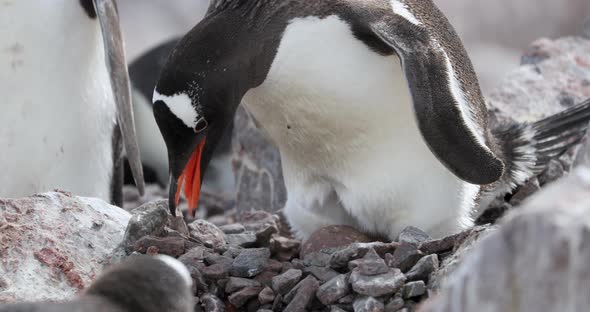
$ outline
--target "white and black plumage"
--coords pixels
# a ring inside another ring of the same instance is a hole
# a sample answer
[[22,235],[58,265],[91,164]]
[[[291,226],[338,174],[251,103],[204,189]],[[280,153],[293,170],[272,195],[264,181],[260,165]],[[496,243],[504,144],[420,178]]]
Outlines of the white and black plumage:
[[322,1],[286,0],[276,1],[214,0],[205,18],[180,41],[163,70],[154,93],[154,113],[168,148],[171,175],[170,206],[173,211],[183,184],[191,208],[196,206],[202,173],[207,167],[212,149],[241,101],[280,151],[288,197],[284,212],[295,233],[303,239],[320,227],[332,224],[347,224],[393,239],[407,225],[419,226],[434,236],[449,234],[471,224],[493,195],[510,191],[541,170],[548,160],[561,154],[584,136],[590,116],[590,101],[536,123],[497,129],[489,127],[486,106],[470,61],[460,40],[445,17],[430,0],[330,0]]
[[0,12],[0,87],[2,111],[0,115],[0,144],[3,148],[0,157],[0,197],[18,197],[60,188],[79,195],[97,197],[121,206],[123,173],[122,158],[122,141],[133,169],[139,190],[143,194],[143,175],[135,136],[128,77],[115,0],[24,0],[3,2]]
[[161,255],[154,257],[141,255],[131,257],[107,270],[87,289],[77,298],[69,302],[57,303],[42,302],[34,303],[21,303],[0,305],[0,312],[192,312],[195,304],[192,292],[192,279],[188,270],[182,263],[172,257]]

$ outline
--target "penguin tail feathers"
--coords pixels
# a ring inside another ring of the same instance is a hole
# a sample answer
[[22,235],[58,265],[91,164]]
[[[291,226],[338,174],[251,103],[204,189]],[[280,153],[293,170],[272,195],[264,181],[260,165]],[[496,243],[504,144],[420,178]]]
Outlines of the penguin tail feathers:
[[580,104],[574,106],[563,111],[533,123],[520,124],[498,129],[494,131],[497,137],[502,138],[504,143],[503,150],[507,163],[505,176],[503,180],[513,189],[523,184],[529,179],[542,172],[550,161],[562,155],[584,138],[590,122],[590,98]]

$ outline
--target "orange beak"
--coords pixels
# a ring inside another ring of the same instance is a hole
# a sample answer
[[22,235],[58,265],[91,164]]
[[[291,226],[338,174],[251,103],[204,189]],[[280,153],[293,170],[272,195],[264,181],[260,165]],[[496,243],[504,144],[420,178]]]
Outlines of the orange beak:
[[180,197],[180,193],[184,182],[184,193],[188,202],[189,214],[194,217],[199,200],[201,184],[201,160],[202,152],[206,139],[204,138],[199,144],[191,156],[188,162],[178,180],[178,186],[175,195],[175,203],[177,207]]

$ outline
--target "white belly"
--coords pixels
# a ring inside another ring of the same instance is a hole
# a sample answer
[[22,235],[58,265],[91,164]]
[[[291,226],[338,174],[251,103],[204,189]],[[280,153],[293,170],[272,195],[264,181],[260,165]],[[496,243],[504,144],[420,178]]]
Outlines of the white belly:
[[113,168],[111,136],[116,119],[116,111],[105,65],[102,39],[98,21],[89,19],[77,0],[8,0],[3,3],[0,12],[0,125],[0,147],[0,197],[17,197],[59,188],[81,195],[98,197],[109,201],[110,183]]
[[298,19],[290,24],[284,36],[276,58],[264,83],[246,94],[245,100],[246,106],[280,150],[288,196],[285,213],[298,235],[304,238],[321,225],[347,223],[393,238],[406,226],[414,224],[438,236],[459,229],[461,222],[468,222],[468,212],[472,205],[476,187],[469,187],[449,172],[432,154],[423,140],[416,124],[409,92],[398,58],[394,56],[385,57],[373,52],[360,41],[354,38],[347,25],[336,17],[321,19],[314,18]]

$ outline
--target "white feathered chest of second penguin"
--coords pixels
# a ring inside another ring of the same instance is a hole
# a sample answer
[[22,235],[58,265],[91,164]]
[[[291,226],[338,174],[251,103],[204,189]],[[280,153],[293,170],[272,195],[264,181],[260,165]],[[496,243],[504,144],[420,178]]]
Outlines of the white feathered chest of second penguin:
[[417,127],[409,90],[398,56],[383,56],[373,51],[354,36],[348,24],[335,15],[324,18],[308,17],[291,20],[284,34],[276,56],[263,84],[249,91],[244,98],[245,105],[280,151],[288,196],[285,212],[298,236],[305,238],[319,226],[333,224],[349,224],[394,238],[408,223],[417,226],[436,236],[456,230],[470,223],[469,215],[480,187],[463,182],[446,169],[428,148]]

